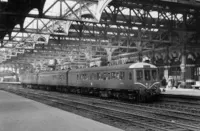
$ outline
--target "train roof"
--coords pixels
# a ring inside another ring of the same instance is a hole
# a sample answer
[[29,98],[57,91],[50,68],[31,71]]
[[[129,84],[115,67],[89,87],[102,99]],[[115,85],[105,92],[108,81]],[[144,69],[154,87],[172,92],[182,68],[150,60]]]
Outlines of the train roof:
[[[142,68],[157,68],[156,66],[151,64],[142,62],[138,62],[138,63],[125,64],[112,66],[108,66],[96,67],[90,68],[74,69],[70,70],[70,72],[81,72],[88,71],[86,72],[91,71],[95,71],[110,70],[116,70],[127,69],[131,68],[134,69],[139,68],[137,69]],[[51,71],[36,73],[26,73],[26,75],[31,75],[29,74],[33,75],[42,74],[61,73],[69,71],[67,70],[62,70],[58,71]]]
[[137,63],[132,64],[128,67],[131,68],[143,68],[147,67],[152,68],[158,68],[156,66],[151,64],[142,62],[139,62]]
[[58,70],[54,71],[48,71],[38,73],[40,74],[44,74],[55,73],[53,74],[66,72],[69,70],[61,70],[57,71]]
[[70,71],[75,72],[88,71],[92,71],[97,70],[95,71],[108,70],[117,70],[126,69],[133,68],[131,69],[140,68],[146,68],[144,67],[149,68],[157,68],[156,66],[148,63],[138,62],[139,63],[126,64],[111,66],[107,66],[97,67],[89,68],[77,69],[73,69]]

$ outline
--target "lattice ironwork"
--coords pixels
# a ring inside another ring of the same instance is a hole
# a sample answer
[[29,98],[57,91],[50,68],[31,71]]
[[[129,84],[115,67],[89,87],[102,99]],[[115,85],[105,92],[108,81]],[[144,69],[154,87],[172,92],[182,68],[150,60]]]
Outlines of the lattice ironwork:
[[[18,47],[19,45],[29,43],[31,38],[33,39],[36,34],[49,36],[50,39],[57,40],[59,44],[51,45],[37,44],[35,43],[33,50],[53,50],[51,49],[59,50],[63,49],[67,52],[71,45],[65,44],[60,44],[59,41],[66,40],[66,44],[70,41],[74,42],[73,46],[79,51],[89,45],[95,47],[107,48],[111,42],[110,48],[118,48],[121,53],[138,49],[134,43],[139,41],[145,43],[143,50],[152,50],[152,46],[159,46],[160,42],[166,44],[170,43],[173,45],[182,43],[182,33],[187,32],[189,41],[198,41],[199,27],[198,22],[200,21],[199,16],[199,5],[198,1],[178,1],[162,0],[158,1],[154,0],[147,1],[143,0],[117,0],[113,1],[109,0],[94,1],[86,0],[75,0],[71,7],[68,1],[57,0],[41,13],[39,11],[40,16],[33,14],[29,14],[26,16],[33,19],[22,27],[15,27],[12,34],[5,39],[0,45],[9,48]],[[55,6],[60,6],[58,13],[50,16],[49,13]],[[14,12],[0,12],[10,14]],[[15,13],[11,15],[21,15]],[[34,25],[34,28],[30,28]],[[96,10],[94,10],[96,6]],[[88,43],[90,44],[83,44]]]

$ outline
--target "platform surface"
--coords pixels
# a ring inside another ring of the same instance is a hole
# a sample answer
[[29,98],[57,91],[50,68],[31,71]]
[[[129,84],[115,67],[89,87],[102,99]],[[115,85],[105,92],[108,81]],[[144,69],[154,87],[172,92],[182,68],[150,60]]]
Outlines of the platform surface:
[[[165,88],[161,88],[161,92],[162,90],[161,94],[165,94],[178,95],[194,96],[200,96],[200,90],[198,89],[190,89],[176,88],[168,89],[166,88],[164,89]],[[163,89],[166,91],[163,92]]]
[[43,104],[35,101],[31,100],[6,92],[0,90],[0,131],[122,131],[122,130],[111,126],[82,117],[62,110],[52,107]]
[[0,84],[21,84],[21,82],[0,82]]

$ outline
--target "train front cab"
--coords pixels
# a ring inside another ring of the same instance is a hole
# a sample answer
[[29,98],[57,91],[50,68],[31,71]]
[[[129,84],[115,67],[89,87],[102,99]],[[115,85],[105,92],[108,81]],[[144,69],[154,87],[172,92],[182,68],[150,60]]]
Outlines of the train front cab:
[[135,75],[134,79],[135,83],[134,84],[139,87],[139,96],[138,96],[140,100],[138,101],[144,101],[144,99],[148,99],[147,100],[152,98],[160,94],[160,84],[158,76],[158,69],[156,68],[152,68],[148,65],[144,65],[143,68],[135,68],[134,73],[134,77]]

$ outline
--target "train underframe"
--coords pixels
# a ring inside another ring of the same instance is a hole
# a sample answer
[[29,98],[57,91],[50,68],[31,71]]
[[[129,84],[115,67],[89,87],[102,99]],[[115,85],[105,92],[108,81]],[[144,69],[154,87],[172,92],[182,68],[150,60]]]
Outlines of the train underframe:
[[156,99],[158,95],[157,96],[155,91],[150,91],[130,90],[123,90],[105,89],[94,88],[78,87],[73,87],[59,86],[55,86],[37,85],[31,85],[23,84],[23,87],[26,88],[38,89],[51,91],[55,91],[67,93],[80,94],[86,95],[90,95],[99,97],[104,98],[113,98],[129,100],[136,102],[146,102],[151,101]]

